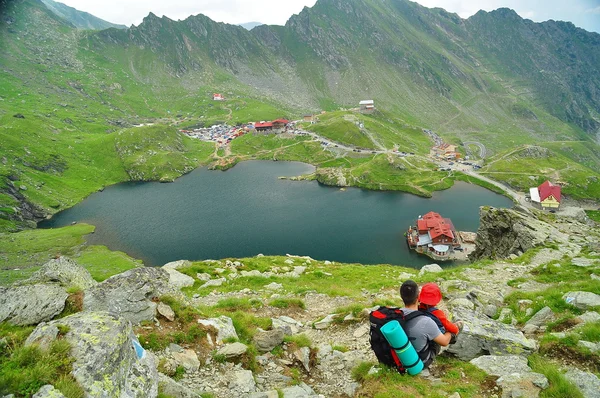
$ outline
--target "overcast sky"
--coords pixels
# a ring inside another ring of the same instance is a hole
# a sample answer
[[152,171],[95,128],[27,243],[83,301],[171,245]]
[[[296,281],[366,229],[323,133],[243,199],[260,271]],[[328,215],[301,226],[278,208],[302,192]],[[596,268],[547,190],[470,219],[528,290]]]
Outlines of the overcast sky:
[[[60,0],[61,2],[111,22],[128,25],[139,24],[148,13],[152,12],[160,17],[164,15],[175,20],[187,18],[189,15],[204,14],[216,21],[234,24],[256,21],[269,24],[283,25],[291,15],[299,13],[304,6],[313,6],[316,0],[148,0]],[[590,31],[600,32],[600,0],[416,0],[421,4],[428,7],[440,7],[458,14],[465,19],[482,9],[489,11],[502,7],[512,8],[524,18],[539,22],[551,19],[570,21],[580,27]]]

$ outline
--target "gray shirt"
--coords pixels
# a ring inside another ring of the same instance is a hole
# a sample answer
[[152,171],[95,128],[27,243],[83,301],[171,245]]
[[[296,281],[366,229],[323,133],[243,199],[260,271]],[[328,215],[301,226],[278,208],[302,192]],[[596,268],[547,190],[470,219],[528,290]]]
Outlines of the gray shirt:
[[[408,337],[416,351],[419,352],[424,349],[429,341],[433,341],[437,336],[441,335],[439,328],[433,320],[426,316],[419,316],[410,320],[405,323],[405,331]],[[408,308],[401,308],[405,315],[409,314],[416,311]]]

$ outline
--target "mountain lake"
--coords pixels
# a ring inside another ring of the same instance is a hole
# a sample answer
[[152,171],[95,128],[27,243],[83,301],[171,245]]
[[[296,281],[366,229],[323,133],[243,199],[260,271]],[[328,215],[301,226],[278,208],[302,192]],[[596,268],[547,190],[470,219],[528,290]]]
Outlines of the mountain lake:
[[185,259],[194,260],[250,257],[261,253],[267,255],[306,255],[316,259],[351,263],[374,264],[385,263],[418,267],[435,261],[409,250],[403,235],[409,225],[413,225],[418,216],[433,211],[450,218],[458,231],[476,231],[479,226],[479,206],[512,207],[512,200],[475,185],[458,182],[451,189],[435,192],[432,198],[423,198],[408,193],[372,191],[355,188],[341,189],[322,185],[315,181],[291,181],[277,178],[296,176],[313,172],[314,166],[298,162],[246,161],[225,172],[198,169],[170,183],[147,182],[123,183],[108,187],[102,192],[94,193],[80,203],[39,224],[39,228],[50,228],[85,222],[96,226],[96,232],[88,237],[89,244],[101,244],[143,260],[145,265],[159,266],[171,261]]

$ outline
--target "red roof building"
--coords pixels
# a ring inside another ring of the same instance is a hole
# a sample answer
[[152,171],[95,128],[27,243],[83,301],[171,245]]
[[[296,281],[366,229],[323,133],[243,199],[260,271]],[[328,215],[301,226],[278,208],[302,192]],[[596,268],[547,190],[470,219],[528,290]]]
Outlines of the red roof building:
[[538,187],[539,195],[539,199],[541,204],[543,208],[548,207],[554,208],[559,207],[561,200],[561,187],[553,184],[549,181],[546,181]]
[[273,123],[271,122],[256,122],[254,126],[256,130],[260,131],[261,130],[269,130],[273,128]]
[[423,244],[424,242],[435,244],[450,244],[457,243],[455,229],[450,219],[442,217],[439,213],[429,212],[417,220],[417,226],[418,234],[423,236],[427,235],[429,239],[423,239]]

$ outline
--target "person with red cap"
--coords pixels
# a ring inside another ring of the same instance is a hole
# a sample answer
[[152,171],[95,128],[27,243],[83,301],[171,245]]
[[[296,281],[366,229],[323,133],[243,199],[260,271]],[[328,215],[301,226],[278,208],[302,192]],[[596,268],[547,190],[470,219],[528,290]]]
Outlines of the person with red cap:
[[419,296],[419,310],[431,314],[442,333],[449,332],[454,336],[456,336],[462,328],[462,322],[460,321],[453,323],[449,320],[443,311],[434,307],[442,300],[442,295],[439,286],[435,283],[431,282],[425,284],[421,289]]

